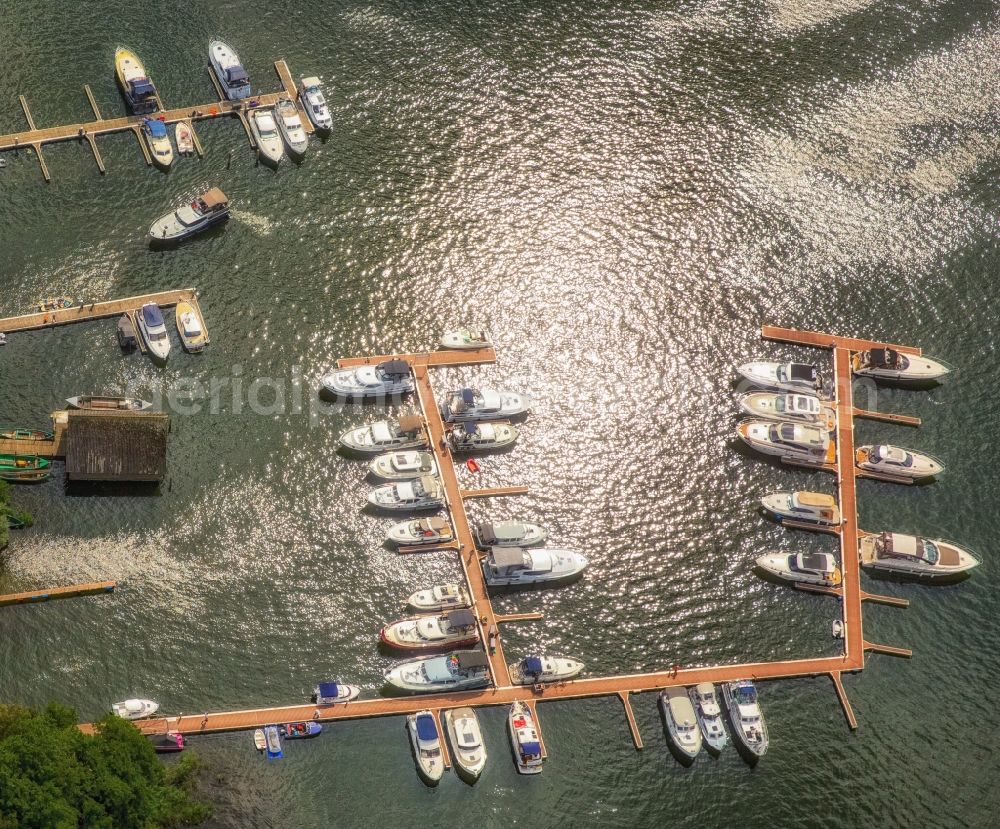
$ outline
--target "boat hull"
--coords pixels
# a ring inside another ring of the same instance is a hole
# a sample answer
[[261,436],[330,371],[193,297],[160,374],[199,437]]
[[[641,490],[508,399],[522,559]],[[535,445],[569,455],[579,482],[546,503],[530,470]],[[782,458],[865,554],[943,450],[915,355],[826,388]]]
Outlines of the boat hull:
[[222,66],[220,59],[220,54],[226,54],[234,64],[242,65],[237,54],[226,44],[219,40],[212,40],[209,46],[209,60],[214,73],[219,82],[224,95],[229,101],[237,101],[249,98],[252,93],[251,85],[249,82],[232,87],[229,85],[225,70]]
[[[451,752],[457,774],[468,782],[473,783],[479,778],[485,767],[487,759],[487,754],[483,741],[480,727],[474,711],[470,708],[448,710],[445,714],[445,722],[447,734],[451,745]],[[469,729],[478,736],[478,746],[471,750],[464,747],[458,736],[457,729],[460,725]]]

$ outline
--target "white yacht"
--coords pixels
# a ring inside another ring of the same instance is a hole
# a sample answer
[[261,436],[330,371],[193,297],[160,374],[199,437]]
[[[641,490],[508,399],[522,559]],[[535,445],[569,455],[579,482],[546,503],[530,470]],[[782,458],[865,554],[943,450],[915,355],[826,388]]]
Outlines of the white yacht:
[[427,441],[422,419],[416,415],[402,416],[396,424],[386,421],[379,421],[369,426],[349,430],[340,437],[339,442],[344,448],[363,453],[380,453],[389,450],[427,447]]
[[489,662],[485,652],[477,650],[464,650],[449,654],[409,660],[398,663],[386,671],[384,675],[387,682],[400,690],[418,693],[445,691],[470,690],[485,687],[489,684]]
[[942,362],[928,357],[906,354],[890,348],[878,348],[855,353],[852,357],[852,369],[855,375],[885,380],[915,382],[919,383],[936,381],[950,373],[951,368]]
[[509,423],[486,423],[464,422],[455,426],[448,431],[448,440],[453,452],[469,452],[498,450],[511,446],[517,441],[519,433],[516,427]]
[[481,775],[486,763],[487,755],[480,726],[474,710],[468,707],[446,710],[445,719],[446,728],[452,749],[452,754],[458,774],[473,783]]
[[768,735],[754,684],[750,681],[738,681],[723,684],[723,694],[730,717],[734,735],[742,747],[749,751],[752,756],[758,758],[766,752],[768,745]]
[[470,609],[454,609],[434,615],[405,619],[385,625],[380,632],[380,639],[383,644],[397,650],[420,651],[437,651],[474,646],[480,642],[476,614]]
[[172,165],[174,158],[173,151],[166,126],[159,119],[145,118],[141,128],[144,139],[148,147],[153,163],[164,170],[168,170]]
[[442,336],[440,344],[442,348],[464,350],[472,350],[489,347],[493,345],[491,337],[485,329],[462,328],[454,331],[447,332]]
[[756,566],[775,577],[789,582],[809,584],[828,587],[838,587],[842,581],[842,574],[835,557],[828,553],[795,553],[775,552],[762,555],[756,559]]
[[288,100],[280,100],[275,108],[275,112],[277,123],[289,153],[300,158],[304,155],[308,147],[308,140],[298,111],[294,103]]
[[800,421],[810,423],[820,423],[824,418],[824,407],[819,397],[811,394],[760,391],[744,394],[738,398],[738,405],[743,412],[754,418],[772,420]]
[[949,542],[896,533],[885,532],[880,534],[862,536],[859,540],[860,565],[864,567],[884,572],[930,578],[956,576],[979,565],[980,561],[970,553]]
[[422,518],[394,524],[388,531],[388,540],[400,546],[409,546],[447,543],[453,541],[455,537],[451,526],[447,519],[439,517]]
[[214,225],[228,220],[230,213],[229,200],[220,188],[211,188],[190,202],[154,221],[149,230],[150,241],[167,243],[181,241],[205,230]]
[[318,705],[327,705],[348,702],[360,696],[361,687],[332,681],[318,683],[315,687],[312,696],[312,701]]
[[332,129],[332,118],[317,77],[302,77],[298,93],[300,101],[307,115],[317,131],[328,132]]
[[444,504],[444,491],[437,477],[428,475],[412,481],[403,481],[376,487],[368,496],[369,503],[378,509],[391,510],[412,510],[437,509]]
[[518,521],[507,521],[493,522],[483,521],[473,526],[472,530],[477,546],[483,549],[494,547],[528,547],[543,544],[547,537],[547,530],[536,524]]
[[806,491],[785,491],[772,493],[763,497],[760,502],[764,510],[779,520],[786,519],[824,526],[837,526],[841,524],[841,514],[835,498],[828,494]]
[[471,601],[465,586],[454,583],[441,585],[435,585],[434,587],[417,591],[410,596],[407,601],[408,605],[415,610],[428,612],[458,608],[471,607]]
[[532,685],[540,683],[559,682],[571,679],[579,675],[584,670],[584,663],[577,660],[567,658],[543,656],[528,656],[520,661],[508,666],[512,683],[516,685]]
[[214,72],[219,81],[225,97],[232,102],[250,97],[251,91],[250,77],[242,65],[238,56],[233,49],[220,39],[212,39],[209,45],[209,59]]
[[481,421],[508,419],[526,414],[531,408],[531,399],[525,395],[502,390],[465,388],[450,392],[441,407],[442,418],[447,422]]
[[490,586],[510,586],[529,585],[555,581],[568,580],[581,574],[588,565],[588,560],[581,554],[576,551],[544,548],[540,549],[527,549],[516,547],[493,547],[483,559],[483,567],[486,583]]
[[790,362],[786,363],[760,361],[743,365],[738,368],[739,374],[750,383],[761,388],[779,391],[813,393],[822,388],[816,365]]
[[518,700],[511,705],[508,716],[508,729],[519,774],[536,774],[541,772],[544,759],[539,738],[531,710],[527,704]]
[[284,156],[284,147],[271,109],[256,109],[251,112],[250,121],[251,131],[254,137],[259,157],[262,161],[272,165],[278,165]]
[[166,327],[160,308],[154,303],[148,303],[142,306],[137,316],[137,326],[141,337],[154,361],[165,362],[168,358],[171,346]]
[[113,713],[119,717],[129,720],[136,720],[151,717],[159,710],[159,704],[154,701],[146,699],[129,699],[122,702],[113,703],[112,708]]
[[859,468],[914,480],[919,480],[940,475],[944,470],[943,464],[932,456],[889,445],[865,445],[855,448],[856,464]]
[[719,699],[714,684],[707,682],[697,685],[688,692],[694,706],[704,742],[710,752],[718,754],[724,748],[728,740],[723,721]]
[[782,459],[814,464],[833,462],[833,445],[827,432],[814,427],[791,422],[743,421],[737,427],[737,436],[751,447],[763,453],[777,456]]
[[411,480],[426,475],[438,475],[438,468],[436,460],[432,453],[410,450],[383,454],[372,460],[369,466],[371,472],[375,477],[388,481]]
[[428,785],[437,785],[443,776],[444,765],[439,724],[433,712],[425,710],[407,716],[407,726],[414,752],[419,774]]
[[702,746],[702,737],[694,707],[685,689],[681,687],[671,687],[662,691],[659,697],[659,701],[667,726],[671,742],[684,762],[689,763],[695,759]]
[[321,381],[324,390],[333,396],[360,399],[384,398],[414,392],[415,383],[410,366],[405,360],[386,360],[374,366],[367,365],[356,368],[333,371],[324,376]]

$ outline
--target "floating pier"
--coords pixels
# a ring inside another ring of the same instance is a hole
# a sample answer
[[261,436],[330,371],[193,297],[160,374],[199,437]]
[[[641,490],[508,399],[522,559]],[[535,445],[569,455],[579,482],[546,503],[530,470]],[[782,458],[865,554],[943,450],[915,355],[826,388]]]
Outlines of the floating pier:
[[7,606],[21,604],[35,604],[56,599],[69,598],[100,594],[109,594],[113,592],[117,582],[111,581],[86,583],[61,587],[0,595],[0,606]]

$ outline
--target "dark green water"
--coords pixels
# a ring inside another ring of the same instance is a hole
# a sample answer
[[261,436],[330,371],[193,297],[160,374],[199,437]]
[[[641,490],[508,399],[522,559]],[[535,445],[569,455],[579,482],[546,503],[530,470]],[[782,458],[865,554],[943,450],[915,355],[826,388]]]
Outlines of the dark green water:
[[[418,782],[400,718],[340,724],[267,766],[244,733],[191,741],[225,779],[215,825],[293,827],[813,825],[988,826],[996,820],[998,763],[996,545],[997,322],[1000,22],[992,2],[563,2],[207,3],[43,2],[6,3],[1,31],[0,133],[23,129],[16,95],[25,93],[39,126],[88,118],[87,82],[105,114],[123,112],[110,65],[118,43],[142,55],[168,106],[205,104],[213,93],[204,67],[209,36],[230,40],[261,87],[275,88],[272,60],[286,57],[294,75],[320,74],[334,109],[335,131],[298,166],[256,167],[236,122],[201,125],[207,158],[180,161],[167,176],[145,167],[131,136],[101,139],[109,175],[100,177],[87,148],[71,143],[44,151],[55,181],[45,186],[31,154],[9,155],[0,175],[0,315],[16,314],[47,293],[101,299],[184,286],[199,287],[214,343],[201,358],[175,353],[166,369],[118,353],[110,321],[15,337],[0,352],[0,421],[36,426],[69,394],[240,378],[245,401],[254,380],[265,404],[282,388],[285,413],[255,414],[223,393],[220,411],[173,417],[168,480],[154,497],[65,496],[61,477],[17,496],[39,519],[4,555],[2,590],[116,578],[116,595],[0,611],[0,700],[39,704],[56,695],[91,719],[125,696],[152,696],[174,713],[296,702],[317,679],[336,675],[375,692],[388,659],[375,649],[377,631],[413,589],[459,574],[448,556],[398,557],[380,546],[387,520],[363,515],[363,466],[334,455],[337,435],[376,416],[372,410],[338,412],[313,400],[318,378],[338,356],[430,347],[446,326],[485,320],[498,338],[498,365],[436,374],[438,390],[465,379],[530,391],[540,402],[515,452],[486,461],[476,484],[529,484],[530,497],[474,504],[474,516],[523,516],[547,524],[556,543],[583,549],[593,563],[584,581],[566,589],[500,599],[503,610],[544,610],[546,622],[509,627],[507,653],[537,648],[584,658],[590,674],[834,653],[832,599],[799,595],[757,579],[750,560],[767,547],[834,549],[832,540],[785,534],[754,515],[755,499],[778,487],[833,488],[831,479],[776,468],[733,449],[732,365],[757,356],[811,356],[757,339],[764,322],[914,343],[960,367],[950,383],[929,393],[882,392],[878,405],[925,418],[919,431],[859,422],[858,441],[889,440],[941,456],[949,471],[937,485],[915,489],[860,483],[861,526],[957,539],[985,559],[971,579],[952,588],[865,582],[865,587],[911,599],[909,610],[866,606],[866,638],[915,649],[912,662],[874,655],[863,673],[844,680],[861,726],[849,733],[828,679],[785,681],[761,687],[772,747],[755,770],[730,751],[684,770],[669,756],[653,694],[634,702],[647,747],[634,752],[617,699],[547,704],[540,709],[550,759],[538,780],[516,776],[497,709],[482,711],[491,762],[473,790],[451,775],[433,792]],[[207,185],[222,185],[237,207],[226,230],[169,253],[149,252],[142,237],[151,220]],[[294,411],[295,378],[302,377],[304,411]]]

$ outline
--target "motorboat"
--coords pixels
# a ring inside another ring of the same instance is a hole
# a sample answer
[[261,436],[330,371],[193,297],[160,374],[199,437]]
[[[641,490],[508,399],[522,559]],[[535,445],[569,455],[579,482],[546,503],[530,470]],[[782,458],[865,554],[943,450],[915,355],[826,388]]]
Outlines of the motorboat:
[[492,547],[529,547],[544,543],[547,537],[547,530],[536,524],[518,521],[505,521],[495,522],[483,521],[473,526],[472,530],[475,541],[478,547],[485,549]]
[[774,552],[756,558],[756,566],[770,575],[785,581],[828,587],[838,587],[842,581],[842,574],[835,557],[828,553],[798,553]]
[[889,445],[864,445],[856,448],[855,453],[856,464],[859,468],[916,481],[937,476],[944,472],[944,467],[941,462],[929,455]]
[[164,170],[168,170],[174,161],[173,150],[165,124],[158,119],[147,118],[143,121],[141,131],[149,150],[153,163]]
[[519,434],[517,428],[509,423],[487,423],[465,422],[455,426],[448,431],[447,438],[453,452],[469,452],[498,450],[511,446],[517,441]]
[[897,533],[886,532],[879,534],[862,536],[859,541],[860,566],[874,570],[903,575],[931,578],[955,576],[965,572],[979,565],[980,561],[970,553],[950,542]]
[[757,759],[766,752],[768,745],[768,735],[754,684],[750,681],[737,681],[723,684],[723,695],[735,737],[739,744]]
[[224,42],[218,39],[212,39],[209,45],[209,59],[213,70],[221,86],[224,96],[231,101],[236,101],[250,97],[252,91],[249,75],[242,65],[238,56],[232,48]]
[[298,94],[300,102],[308,117],[317,131],[327,132],[332,129],[332,118],[317,77],[311,76],[301,78]]
[[474,710],[469,706],[445,711],[445,725],[452,749],[452,754],[458,774],[473,783],[481,774],[485,767],[487,755],[479,722]]
[[178,121],[175,126],[175,143],[177,147],[177,151],[179,155],[189,155],[194,153],[195,149],[193,128],[187,122],[183,121]]
[[446,349],[469,350],[492,347],[493,343],[490,334],[484,329],[461,328],[457,330],[444,333],[440,342],[441,347]]
[[764,510],[779,520],[790,520],[825,526],[839,526],[841,522],[841,514],[835,498],[829,494],[806,491],[784,491],[772,493],[763,497],[760,502]]
[[230,215],[230,205],[228,197],[218,187],[213,187],[184,205],[154,221],[149,230],[150,242],[165,243],[178,242],[191,237],[227,220]]
[[741,395],[737,401],[741,410],[755,419],[798,421],[810,423],[820,423],[825,419],[824,404],[817,395],[780,392],[757,391]]
[[112,712],[119,717],[129,720],[137,720],[150,717],[156,713],[159,709],[159,703],[148,699],[140,699],[130,699],[120,702],[113,703],[112,708]]
[[393,359],[382,362],[374,366],[368,365],[331,372],[321,379],[321,385],[326,392],[336,397],[355,399],[373,399],[397,396],[413,392],[415,388],[415,381],[409,364],[404,360]]
[[483,421],[507,419],[527,414],[531,406],[531,399],[525,395],[504,390],[463,388],[449,393],[444,403],[440,406],[443,419],[448,422]]
[[376,487],[368,496],[369,503],[379,509],[412,511],[410,510],[439,509],[444,503],[444,490],[439,480],[433,476],[427,475],[412,481],[403,481]]
[[251,131],[255,140],[259,158],[263,161],[272,165],[278,165],[284,156],[284,146],[276,124],[273,111],[269,109],[255,109],[252,113],[250,119]]
[[332,681],[318,683],[315,687],[312,696],[312,701],[318,705],[325,705],[350,702],[361,694],[361,687]]
[[703,682],[688,691],[691,700],[695,710],[704,743],[710,752],[719,753],[727,743],[728,739],[723,720],[719,699],[714,684],[709,682]]
[[737,371],[746,381],[757,387],[779,391],[813,393],[821,388],[817,365],[791,362],[786,363],[759,361],[740,366]]
[[184,301],[179,301],[176,306],[175,313],[175,322],[183,348],[190,353],[198,353],[203,351],[208,341],[207,336],[202,326],[200,317],[191,303]]
[[275,725],[267,725],[264,729],[266,752],[268,759],[279,759],[283,757],[283,750],[279,728]]
[[455,538],[451,525],[447,519],[438,517],[431,517],[403,522],[393,525],[388,532],[388,540],[400,546],[413,546],[449,543]]
[[407,726],[414,752],[418,771],[423,780],[430,785],[437,785],[443,776],[444,765],[439,724],[433,712],[425,710],[407,716]]
[[139,332],[152,358],[156,361],[165,362],[169,355],[171,346],[162,314],[158,305],[154,303],[147,303],[141,307],[140,311],[136,316]]
[[0,480],[21,483],[41,483],[51,476],[50,461],[36,455],[2,453],[0,457]]
[[298,110],[293,102],[288,100],[280,100],[275,107],[275,113],[278,126],[289,153],[301,158],[305,153],[308,147],[308,140]]
[[737,428],[737,436],[752,448],[765,454],[777,456],[784,460],[813,464],[821,464],[833,461],[833,445],[827,432],[812,426],[789,422],[759,421],[748,420],[740,423]]
[[578,676],[584,670],[584,663],[568,658],[535,655],[526,657],[520,661],[508,666],[512,684],[518,685],[533,685],[541,683],[562,682]]
[[450,583],[416,591],[407,598],[407,604],[415,610],[428,612],[458,608],[471,607],[471,601],[465,586],[454,583]]
[[546,548],[536,549],[528,549],[517,547],[493,547],[484,558],[482,564],[486,583],[490,586],[512,586],[527,585],[571,579],[581,574],[588,565],[588,560],[581,554],[572,550]]
[[185,739],[181,733],[175,731],[171,731],[164,734],[152,738],[153,745],[155,753],[178,753],[184,750],[185,746]]
[[508,716],[508,729],[518,771],[521,774],[536,774],[541,772],[544,759],[538,734],[531,709],[525,702],[517,701],[511,705]]
[[155,87],[138,57],[130,50],[120,46],[115,52],[115,69],[116,77],[128,105],[134,115],[145,115],[156,111],[159,106]]
[[253,736],[254,745],[258,752],[263,753],[267,747],[267,743],[265,733],[263,728],[254,729]]
[[282,725],[278,728],[281,734],[285,739],[305,739],[315,737],[322,733],[322,724],[312,721],[295,722]]
[[671,687],[662,691],[659,697],[659,703],[666,722],[671,743],[684,762],[691,763],[700,751],[702,746],[702,736],[694,706],[685,689],[681,687]]
[[424,651],[444,650],[474,646],[479,642],[479,635],[475,613],[469,609],[456,609],[430,616],[423,616],[391,623],[383,627],[380,633],[380,641],[388,647],[399,650]]
[[152,403],[137,398],[91,395],[80,395],[65,399],[67,403],[73,409],[86,409],[132,411],[144,411],[152,408]]
[[339,442],[344,448],[363,453],[379,453],[388,450],[419,448],[427,448],[427,441],[423,421],[419,415],[402,416],[396,424],[386,421],[379,421],[369,426],[349,430],[340,437]]
[[9,429],[5,428],[0,430],[0,440],[29,441],[49,441],[54,439],[54,433],[51,431],[19,428]]
[[941,361],[920,355],[905,354],[891,348],[876,348],[854,353],[851,362],[853,374],[880,380],[922,383],[937,381],[953,370]]
[[121,316],[117,324],[116,335],[121,349],[127,353],[135,351],[138,346],[137,332],[133,321],[130,315],[126,313]]
[[409,660],[398,663],[386,671],[384,675],[387,682],[398,689],[416,693],[475,689],[487,686],[489,682],[489,660],[482,650],[463,650],[448,654]]
[[384,454],[374,459],[369,466],[371,473],[378,478],[388,481],[411,480],[426,475],[438,475],[438,466],[433,453],[410,450]]

